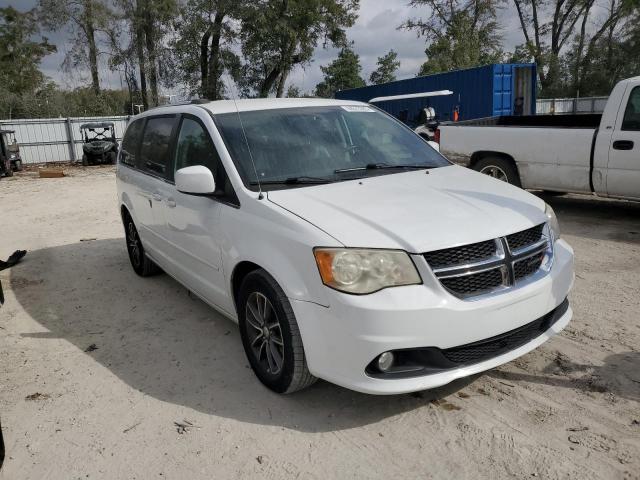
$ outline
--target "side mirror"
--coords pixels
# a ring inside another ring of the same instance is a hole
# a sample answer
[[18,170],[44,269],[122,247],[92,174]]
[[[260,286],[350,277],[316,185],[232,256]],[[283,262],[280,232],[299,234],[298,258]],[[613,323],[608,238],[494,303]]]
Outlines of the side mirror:
[[215,181],[212,173],[207,167],[200,165],[182,168],[176,171],[175,174],[175,185],[177,190],[183,193],[201,195],[213,194],[215,190]]

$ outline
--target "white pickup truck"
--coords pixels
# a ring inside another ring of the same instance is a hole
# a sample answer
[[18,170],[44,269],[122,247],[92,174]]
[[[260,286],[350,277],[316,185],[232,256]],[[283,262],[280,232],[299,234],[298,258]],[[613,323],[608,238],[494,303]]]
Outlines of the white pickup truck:
[[524,188],[560,192],[592,193],[602,196],[635,200],[640,200],[640,76],[620,81],[614,88],[602,115],[564,115],[506,116],[466,121],[439,126],[440,151],[451,160]]

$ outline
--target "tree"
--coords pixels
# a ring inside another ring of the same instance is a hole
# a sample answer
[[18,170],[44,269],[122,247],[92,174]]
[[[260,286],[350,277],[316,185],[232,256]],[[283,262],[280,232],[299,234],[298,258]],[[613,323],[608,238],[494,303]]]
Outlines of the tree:
[[400,66],[400,61],[397,60],[397,52],[390,50],[387,54],[377,59],[377,69],[370,74],[370,82],[374,84],[379,84],[396,81],[395,72]]
[[289,98],[299,98],[303,96],[302,92],[298,86],[291,84],[293,85],[289,85],[289,86],[286,93],[286,97]]
[[[125,46],[119,45],[119,38],[109,44],[116,47],[113,52],[122,61],[126,58],[135,58],[139,76],[139,86],[140,96],[145,109],[152,105],[158,105],[159,101],[158,89],[161,81],[170,79],[170,73],[168,69],[170,57],[165,39],[169,31],[170,23],[177,15],[177,0],[112,0],[117,8],[116,19],[125,26],[119,26],[117,35],[124,37]],[[112,67],[118,67],[122,65],[111,62]],[[151,92],[151,99],[149,99],[149,88]]]
[[239,34],[234,25],[241,17],[245,7],[243,1],[225,0],[188,0],[183,7],[179,18],[175,23],[175,38],[170,42],[176,60],[175,77],[186,86],[190,94],[197,94],[213,100],[223,98],[225,90],[221,77],[226,67],[235,75],[239,64],[239,58],[229,47]]
[[499,0],[411,0],[410,7],[429,7],[430,17],[410,19],[399,27],[416,31],[418,35],[426,38],[427,45],[425,51],[428,60],[421,67],[419,75],[472,67],[484,64],[498,62],[503,59],[500,30],[497,21],[497,8]]
[[361,87],[366,85],[364,79],[360,76],[361,68],[359,59],[359,55],[355,53],[351,46],[347,46],[342,48],[336,60],[325,66],[320,67],[324,77],[323,81],[316,86],[316,96],[328,98],[333,97],[336,91]]
[[241,32],[242,50],[245,60],[241,87],[244,95],[255,93],[260,97],[265,97],[274,91],[279,98],[283,95],[287,77],[295,66],[309,64],[314,51],[320,40],[325,47],[329,45],[339,46],[344,44],[346,40],[345,29],[354,23],[360,0],[255,0],[250,2],[244,13]]
[[41,37],[39,41],[35,38],[39,32],[38,27],[36,11],[32,10],[25,12],[20,12],[12,7],[0,8],[0,89],[15,95],[28,95],[33,94],[44,85],[46,78],[39,68],[40,61],[47,55],[56,51],[56,47],[50,44],[46,37]]
[[98,61],[97,32],[104,29],[112,14],[106,4],[101,0],[39,0],[39,7],[40,16],[43,23],[47,28],[53,31],[68,28],[71,35],[71,42],[72,47],[67,54],[65,64],[71,69],[75,69],[80,66],[88,66],[91,76],[92,87],[96,95],[100,93]]

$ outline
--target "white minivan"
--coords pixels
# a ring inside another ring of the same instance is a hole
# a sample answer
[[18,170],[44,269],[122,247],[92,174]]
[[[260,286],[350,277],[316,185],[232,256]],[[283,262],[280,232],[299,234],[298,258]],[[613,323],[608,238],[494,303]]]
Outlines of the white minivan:
[[539,198],[514,186],[450,163],[410,129],[377,108],[358,102],[317,99],[255,99],[161,107],[133,117],[124,136],[117,169],[118,198],[132,267],[142,277],[164,270],[220,313],[238,322],[244,349],[255,375],[269,388],[282,394],[302,389],[320,378],[360,392],[392,394],[429,389],[501,365],[536,348],[567,325],[573,313],[566,298],[573,284],[573,250],[561,237],[554,211]]

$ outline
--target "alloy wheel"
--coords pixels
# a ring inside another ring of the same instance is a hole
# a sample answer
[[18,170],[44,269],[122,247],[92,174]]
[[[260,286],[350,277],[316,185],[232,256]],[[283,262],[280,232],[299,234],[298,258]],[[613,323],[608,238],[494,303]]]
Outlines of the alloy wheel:
[[267,297],[259,292],[252,292],[247,299],[245,315],[247,326],[247,334],[252,354],[264,371],[272,375],[277,375],[282,371],[284,360],[284,342],[281,328],[276,311]]
[[127,245],[130,256],[133,263],[135,267],[139,267],[141,264],[141,249],[140,240],[135,227],[133,221],[129,220],[127,227]]
[[505,182],[509,182],[508,177],[504,170],[497,166],[493,165],[488,165],[480,170],[480,174],[481,173],[485,174],[497,179]]

